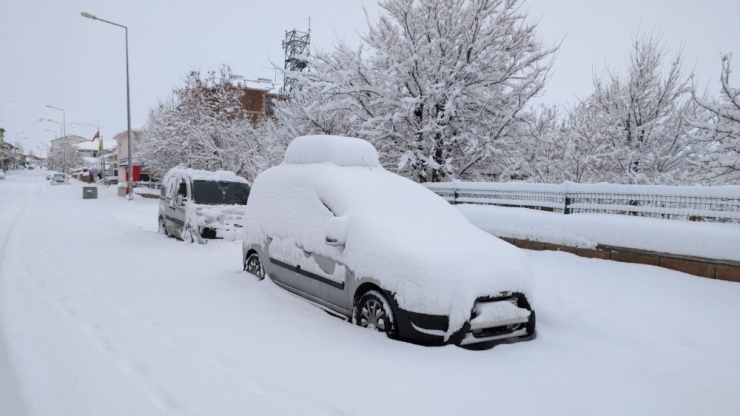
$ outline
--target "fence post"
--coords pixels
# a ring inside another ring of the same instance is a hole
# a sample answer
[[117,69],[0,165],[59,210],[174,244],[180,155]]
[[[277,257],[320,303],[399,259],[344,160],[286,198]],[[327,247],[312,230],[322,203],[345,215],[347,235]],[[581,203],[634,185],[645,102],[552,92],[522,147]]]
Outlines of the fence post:
[[570,214],[571,197],[567,194],[566,193],[565,197],[564,214],[566,215]]
[[456,188],[454,188],[454,192],[453,203],[451,204],[455,205],[457,204],[458,194],[458,189]]

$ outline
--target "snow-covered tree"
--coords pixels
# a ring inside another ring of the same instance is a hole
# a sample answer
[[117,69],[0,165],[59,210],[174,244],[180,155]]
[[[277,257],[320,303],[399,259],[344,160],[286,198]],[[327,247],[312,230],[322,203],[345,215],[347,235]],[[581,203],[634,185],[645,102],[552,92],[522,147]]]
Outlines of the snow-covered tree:
[[260,140],[260,128],[254,126],[251,115],[243,107],[244,84],[231,72],[229,66],[222,66],[217,74],[214,70],[203,76],[197,70],[188,74],[182,87],[175,89],[173,95],[163,100],[151,112],[142,134],[140,156],[155,175],[161,177],[172,167],[179,166],[208,170],[229,170],[251,180],[268,164],[265,147],[272,143],[268,140]]
[[70,170],[84,165],[84,160],[79,151],[77,146],[69,143],[61,142],[61,143],[51,148],[48,158],[53,170],[62,170],[65,165],[68,171]]
[[536,26],[521,9],[521,0],[385,0],[379,4],[384,11],[377,22],[368,22],[369,28],[358,48],[340,42],[331,52],[318,52],[307,58],[310,71],[284,74],[296,80],[291,99],[277,105],[276,114],[282,126],[293,129],[294,133],[350,134],[368,139],[378,148],[383,165],[418,181],[440,181],[457,177],[478,177],[489,174],[504,177],[528,175],[519,169],[527,160],[528,125],[531,120],[527,108],[530,101],[544,87],[556,47],[545,47],[536,34]]
[[668,49],[654,33],[636,35],[624,70],[620,72],[606,69],[603,75],[594,78],[594,92],[569,110],[564,130],[566,134],[559,139],[565,171],[570,180],[592,182],[605,181],[621,183],[653,183],[680,182],[686,179],[686,158],[694,150],[688,131],[690,127],[683,118],[692,111],[689,82],[691,77],[683,74],[682,57],[680,52],[665,66]]
[[705,118],[690,117],[686,119],[696,130],[693,136],[707,145],[707,151],[702,154],[699,162],[711,172],[705,177],[714,182],[740,184],[740,88],[735,88],[730,85],[731,63],[731,55],[722,55],[722,61],[720,98],[713,100],[702,97],[694,91],[693,96],[696,103],[704,112]]

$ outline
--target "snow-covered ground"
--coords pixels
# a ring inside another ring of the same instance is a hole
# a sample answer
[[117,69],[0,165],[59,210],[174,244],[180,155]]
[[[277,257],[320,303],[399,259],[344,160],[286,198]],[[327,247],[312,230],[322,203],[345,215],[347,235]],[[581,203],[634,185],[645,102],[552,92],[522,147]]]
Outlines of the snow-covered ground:
[[582,213],[567,215],[524,208],[503,207],[488,205],[461,204],[456,206],[471,222],[480,228],[496,236],[550,243],[582,248],[593,248],[599,244],[715,259],[740,261],[740,225],[732,223],[689,222],[623,215],[591,214]]
[[563,252],[526,252],[535,275],[538,337],[531,342],[497,346],[487,351],[471,351],[455,347],[427,348],[390,340],[334,318],[282,290],[267,280],[260,282],[241,271],[240,242],[211,242],[205,246],[188,244],[156,234],[157,200],[138,198],[130,203],[115,196],[115,188],[101,188],[98,200],[82,200],[81,184],[49,186],[42,171],[11,172],[0,184],[0,402],[0,414],[57,415],[236,415],[507,414],[540,415],[740,415],[740,324],[740,284],[700,278],[656,267],[582,258]]

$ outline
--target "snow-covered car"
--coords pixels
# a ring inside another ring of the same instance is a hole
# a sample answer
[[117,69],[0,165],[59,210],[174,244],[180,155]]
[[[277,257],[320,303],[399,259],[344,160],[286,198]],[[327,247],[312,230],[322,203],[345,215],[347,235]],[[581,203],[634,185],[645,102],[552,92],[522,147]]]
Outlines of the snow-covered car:
[[522,250],[476,228],[459,212],[442,198],[420,185],[381,168],[375,148],[365,140],[334,136],[305,136],[294,139],[287,149],[282,163],[261,173],[254,182],[245,214],[242,258],[244,270],[262,279],[267,275],[279,286],[306,299],[330,313],[385,333],[390,337],[428,345],[452,344],[461,345],[508,339],[532,338],[536,320],[530,293],[531,275]]
[[248,181],[232,172],[224,171],[209,171],[179,168],[172,168],[164,177],[161,190],[158,217],[159,231],[165,235],[178,237],[186,242],[197,241],[202,244],[206,239],[219,239],[236,240],[242,235],[240,231],[245,206],[250,193],[250,187]]
[[63,173],[54,173],[51,178],[50,181],[51,185],[54,185],[69,184],[69,179],[67,175]]

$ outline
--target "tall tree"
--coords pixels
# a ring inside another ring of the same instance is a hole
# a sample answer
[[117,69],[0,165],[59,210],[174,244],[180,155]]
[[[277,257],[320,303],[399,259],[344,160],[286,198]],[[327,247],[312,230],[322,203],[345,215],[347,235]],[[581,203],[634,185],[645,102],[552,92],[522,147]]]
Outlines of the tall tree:
[[720,78],[721,86],[719,99],[712,100],[698,95],[694,89],[693,94],[694,100],[700,108],[704,110],[705,118],[689,117],[687,122],[696,128],[695,138],[708,144],[707,151],[703,153],[700,161],[710,171],[706,178],[715,182],[740,184],[740,88],[735,88],[730,85],[731,63],[732,54],[722,55],[722,68]]
[[526,158],[527,129],[530,118],[527,107],[531,99],[544,88],[557,47],[545,47],[536,33],[536,26],[521,9],[521,0],[385,0],[379,4],[384,11],[377,22],[368,21],[369,30],[362,38],[362,44],[354,49],[341,42],[330,52],[319,52],[308,58],[310,71],[285,74],[297,80],[291,99],[278,105],[277,114],[284,126],[293,126],[298,134],[313,133],[349,134],[367,138],[378,148],[384,165],[420,182],[435,181],[493,173],[502,176],[522,175],[518,168]]
[[630,54],[622,71],[616,71],[606,68],[604,74],[594,78],[594,93],[570,109],[566,124],[566,136],[560,138],[564,158],[570,159],[571,178],[577,181],[603,181],[627,183],[659,183],[680,181],[685,172],[687,155],[693,151],[691,137],[687,134],[690,127],[683,118],[692,111],[689,82],[692,75],[684,75],[682,67],[683,58],[680,51],[665,65],[668,49],[655,33],[642,33],[634,38]]

